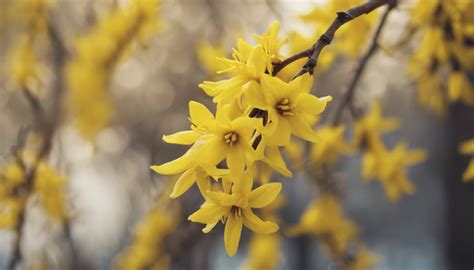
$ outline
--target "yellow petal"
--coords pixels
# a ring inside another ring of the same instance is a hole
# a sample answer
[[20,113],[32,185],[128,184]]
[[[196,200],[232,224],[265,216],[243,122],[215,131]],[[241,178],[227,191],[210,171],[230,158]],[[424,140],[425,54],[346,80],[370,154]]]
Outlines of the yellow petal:
[[217,222],[207,224],[202,230],[204,233],[208,233],[217,225],[218,221],[215,221]]
[[176,159],[166,163],[159,165],[150,166],[151,169],[160,174],[168,175],[180,173],[191,167],[193,162],[192,158],[188,155],[184,155]]
[[257,233],[266,234],[273,233],[277,231],[278,231],[279,227],[278,225],[272,222],[268,221],[264,221],[254,214],[251,209],[247,208],[243,209],[244,221],[244,225],[251,230]]
[[189,145],[193,144],[199,137],[201,135],[197,132],[193,130],[189,130],[187,131],[183,131],[179,132],[169,135],[165,135],[163,136],[163,140],[167,143],[174,144]]
[[188,220],[195,222],[206,224],[212,223],[216,222],[221,219],[221,218],[226,211],[224,210],[227,210],[223,207],[214,203],[210,203],[206,202],[201,207],[201,208],[188,217]]
[[296,79],[297,81],[299,78],[300,87],[299,87],[301,92],[305,93],[309,93],[311,92],[314,81],[314,77],[309,74],[310,73],[305,73],[305,74],[301,76]]
[[180,196],[185,192],[194,184],[196,180],[196,175],[195,170],[196,169],[193,168],[186,170],[178,179],[173,188],[173,190],[170,196],[172,198],[176,198]]
[[315,115],[323,112],[328,102],[331,101],[332,97],[328,96],[321,98],[319,98],[315,96],[308,93],[301,93],[303,94],[298,95],[296,99],[295,104],[297,110],[302,113],[306,113]]
[[463,154],[474,154],[474,139],[470,139],[462,143],[459,147],[459,151]]
[[289,121],[288,121],[291,127],[291,130],[293,134],[305,140],[316,143],[320,141],[316,133],[312,130],[310,126],[302,116],[298,114],[293,115]]
[[236,148],[238,149],[234,149],[228,153],[226,162],[231,174],[234,175],[238,175],[242,174],[245,168],[246,163],[245,156],[244,152],[242,150],[244,149],[240,149]]
[[241,217],[236,217],[234,214],[230,213],[227,220],[225,228],[224,237],[224,241],[226,250],[229,256],[233,256],[236,254],[239,244],[241,235],[243,220]]
[[217,204],[223,206],[230,206],[234,205],[234,197],[231,195],[224,192],[212,191],[207,191],[206,194],[208,198]]
[[281,190],[282,185],[280,184],[282,183],[270,183],[261,186],[254,190],[250,192],[249,199],[249,206],[252,208],[261,208],[266,206],[275,200]]
[[256,108],[264,110],[267,106],[266,102],[265,104],[265,99],[260,86],[256,81],[251,81],[245,85],[244,88],[244,96],[247,103],[254,108]]
[[468,166],[463,174],[463,180],[466,181],[470,181],[474,180],[474,159],[469,162]]
[[272,125],[276,125],[275,131],[267,138],[267,144],[270,146],[285,146],[289,144],[290,143],[291,133],[291,126],[288,119],[284,117],[278,117],[279,118],[276,118],[278,120],[271,124]]
[[203,126],[207,125],[214,120],[214,117],[207,107],[200,103],[195,101],[190,101],[189,104],[189,110],[191,121],[197,126]]
[[425,160],[427,155],[426,151],[422,150],[412,150],[406,157],[406,161],[405,159],[406,164],[410,164],[410,165],[419,163]]
[[236,179],[233,183],[232,192],[241,194],[242,196],[246,196],[251,192],[253,185],[253,176],[250,170],[246,170],[245,172],[238,177],[234,178]]
[[292,172],[288,170],[288,169],[281,155],[280,151],[278,147],[273,147],[269,146],[266,150],[266,158],[264,158],[265,163],[266,163],[275,170],[281,174],[286,177],[292,177]]

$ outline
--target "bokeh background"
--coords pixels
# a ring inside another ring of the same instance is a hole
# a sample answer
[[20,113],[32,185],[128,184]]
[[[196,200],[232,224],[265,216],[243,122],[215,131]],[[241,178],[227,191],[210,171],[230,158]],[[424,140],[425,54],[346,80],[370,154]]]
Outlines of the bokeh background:
[[[201,81],[212,78],[198,59],[197,49],[202,42],[221,43],[230,51],[239,36],[251,41],[252,33],[264,33],[272,21],[280,21],[282,35],[294,29],[305,32],[305,26],[298,21],[298,15],[316,6],[325,4],[324,0],[307,1],[299,0],[165,0],[159,15],[165,26],[147,45],[135,51],[115,69],[109,90],[117,110],[113,122],[99,133],[94,144],[82,139],[72,124],[63,123],[55,138],[50,163],[68,176],[67,195],[73,212],[72,235],[83,269],[114,269],[114,260],[130,242],[135,226],[163,192],[167,178],[150,171],[149,165],[162,163],[180,156],[186,148],[163,143],[160,136],[188,128],[187,107],[189,100],[195,100],[211,106],[211,100],[197,86]],[[438,117],[418,104],[414,84],[405,74],[410,45],[392,54],[380,52],[374,56],[359,86],[355,101],[363,108],[380,98],[386,115],[400,118],[402,124],[399,130],[384,137],[388,145],[393,145],[402,138],[412,147],[425,148],[429,154],[428,160],[409,171],[418,191],[412,196],[405,196],[397,203],[388,202],[379,183],[363,183],[360,177],[360,156],[345,158],[338,169],[346,195],[343,202],[346,214],[360,225],[362,238],[379,259],[375,269],[471,269],[474,265],[474,217],[471,206],[474,202],[474,186],[460,181],[468,159],[457,152],[458,144],[474,135],[474,114],[472,108],[454,104],[444,117]],[[181,219],[176,228],[177,237],[169,244],[173,269],[238,269],[247,255],[246,243],[250,234],[245,231],[238,254],[230,259],[224,251],[222,225],[207,235],[200,233],[201,225],[187,222],[186,218],[202,202],[196,188],[181,199]],[[8,8],[15,0],[0,0],[0,162],[8,160],[20,129],[30,125],[33,120],[28,103],[11,82],[7,66],[7,59],[19,30],[9,18]],[[60,269],[67,258],[59,227],[52,225],[39,211],[28,211],[23,250],[26,268],[33,267],[35,257],[47,256]],[[115,1],[57,0],[52,15],[67,46],[108,10]],[[280,269],[331,269],[331,262],[315,241],[307,237],[285,238],[281,252]],[[293,180],[282,179],[288,202],[281,211],[282,230],[295,223],[315,194],[305,174],[297,174]],[[339,57],[330,68],[316,75],[315,93],[333,95],[334,100],[328,109],[335,106],[358,61]],[[399,36],[408,19],[406,12],[410,5],[410,1],[402,3],[393,13],[383,37],[389,42]],[[14,235],[11,231],[1,230],[0,235],[0,268],[7,263]],[[47,63],[42,71],[45,89],[56,77]],[[42,100],[47,103],[48,95],[39,93]]]

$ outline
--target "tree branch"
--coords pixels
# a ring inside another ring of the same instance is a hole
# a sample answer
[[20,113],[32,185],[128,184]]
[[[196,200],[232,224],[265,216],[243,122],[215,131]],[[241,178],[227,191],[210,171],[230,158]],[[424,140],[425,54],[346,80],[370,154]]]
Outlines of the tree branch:
[[302,68],[292,79],[294,79],[306,73],[312,74],[317,65],[318,58],[323,48],[331,43],[337,30],[343,25],[348,22],[364,14],[366,14],[380,7],[394,1],[392,0],[370,0],[362,4],[346,11],[338,12],[336,17],[329,27],[320,37],[314,45],[310,48],[297,54],[292,56],[278,64],[275,64],[273,74],[274,76],[287,65],[295,61],[304,57],[310,57]]
[[61,113],[61,98],[64,91],[64,77],[63,71],[67,52],[55,26],[48,19],[48,34],[51,42],[53,54],[53,65],[56,72],[57,76],[53,85],[53,106],[49,117],[47,117],[46,112],[39,101],[32,95],[28,89],[23,91],[32,108],[35,120],[43,136],[43,141],[35,160],[29,169],[25,173],[25,183],[19,187],[18,191],[24,200],[25,204],[19,213],[17,223],[15,228],[16,236],[13,245],[13,253],[8,263],[8,269],[15,269],[18,263],[22,260],[21,245],[26,215],[26,201],[33,187],[37,169],[42,159],[48,156],[53,144],[53,139],[56,128],[59,123]]
[[356,114],[355,109],[352,103],[356,87],[361,78],[367,64],[369,60],[378,49],[379,47],[378,42],[383,29],[386,23],[389,14],[395,7],[397,3],[397,0],[390,0],[388,7],[382,16],[379,24],[376,29],[371,43],[365,54],[361,58],[352,79],[349,84],[349,85],[342,98],[342,100],[337,109],[335,115],[333,122],[333,125],[338,125],[341,119],[343,110],[348,106],[354,116]]

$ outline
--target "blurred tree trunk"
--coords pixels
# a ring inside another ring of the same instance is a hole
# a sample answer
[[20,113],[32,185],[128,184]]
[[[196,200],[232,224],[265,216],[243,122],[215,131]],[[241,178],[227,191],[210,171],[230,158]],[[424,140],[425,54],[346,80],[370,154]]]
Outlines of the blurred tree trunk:
[[463,173],[467,166],[470,157],[460,155],[458,151],[459,143],[468,139],[474,137],[474,109],[461,105],[456,105],[451,107],[448,117],[446,118],[447,144],[448,151],[445,156],[446,164],[444,169],[445,173],[446,201],[446,221],[447,239],[446,250],[450,269],[473,269],[474,265],[474,183],[466,183],[461,180]]

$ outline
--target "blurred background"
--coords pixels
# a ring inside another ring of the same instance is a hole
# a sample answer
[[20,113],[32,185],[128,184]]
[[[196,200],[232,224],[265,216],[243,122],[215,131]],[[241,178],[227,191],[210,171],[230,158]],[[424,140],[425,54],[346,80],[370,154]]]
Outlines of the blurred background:
[[[159,14],[164,26],[148,43],[135,50],[115,68],[109,87],[116,111],[112,123],[100,131],[93,144],[80,137],[73,124],[65,121],[57,130],[48,162],[68,177],[67,198],[74,217],[71,222],[71,235],[77,250],[77,259],[85,269],[113,269],[117,258],[132,241],[134,228],[162,194],[168,178],[152,172],[148,166],[171,160],[181,155],[187,148],[163,143],[161,136],[188,128],[188,101],[195,100],[210,106],[213,101],[196,86],[202,81],[214,78],[200,60],[198,48],[205,42],[216,45],[222,44],[229,55],[239,36],[249,41],[254,33],[264,33],[275,19],[281,23],[280,37],[292,31],[309,31],[298,16],[317,6],[325,6],[326,0],[293,0],[165,0]],[[388,146],[402,139],[411,147],[427,149],[429,156],[428,160],[410,170],[409,176],[416,185],[416,194],[402,197],[396,204],[387,200],[381,186],[377,182],[364,183],[360,176],[361,155],[344,158],[337,170],[346,194],[343,203],[346,215],[359,225],[362,238],[370,250],[377,254],[378,262],[373,269],[471,269],[474,265],[474,218],[471,207],[474,202],[474,186],[460,180],[469,158],[457,153],[458,144],[474,135],[474,114],[472,108],[454,104],[444,117],[438,117],[418,104],[415,86],[406,75],[406,64],[411,47],[407,46],[394,54],[388,54],[381,51],[374,56],[359,85],[355,102],[365,109],[377,99],[382,101],[385,115],[401,119],[400,129],[384,137]],[[202,225],[186,221],[187,217],[203,202],[195,186],[191,191],[180,198],[180,213],[174,236],[165,248],[171,256],[171,269],[237,269],[242,266],[248,252],[247,245],[250,234],[245,229],[238,255],[228,258],[223,245],[223,225],[206,235],[200,232]],[[8,161],[20,130],[32,124],[35,119],[25,98],[12,82],[7,65],[8,57],[20,30],[9,10],[16,0],[0,0],[0,164]],[[35,258],[47,257],[53,269],[61,269],[66,259],[60,226],[51,223],[40,211],[28,211],[22,246],[25,270],[35,266]],[[127,1],[56,0],[50,15],[67,47],[71,47],[75,37],[85,32],[115,4]],[[278,269],[333,269],[331,261],[315,240],[309,237],[283,238]],[[296,223],[306,207],[316,196],[305,174],[296,174],[293,180],[281,179],[288,202],[280,212],[282,231]],[[335,108],[358,60],[342,56],[337,58],[330,67],[316,74],[315,92],[319,97],[330,93],[335,99],[328,109]],[[408,21],[409,2],[401,5],[393,12],[383,37],[389,42],[399,36]],[[4,268],[12,252],[11,244],[16,235],[10,230],[0,230],[0,268]],[[41,88],[47,89],[56,78],[47,54],[43,54],[44,66],[41,71]],[[44,91],[37,94],[47,108],[51,93]],[[274,174],[274,179],[279,180],[281,176]]]

